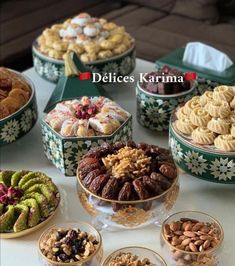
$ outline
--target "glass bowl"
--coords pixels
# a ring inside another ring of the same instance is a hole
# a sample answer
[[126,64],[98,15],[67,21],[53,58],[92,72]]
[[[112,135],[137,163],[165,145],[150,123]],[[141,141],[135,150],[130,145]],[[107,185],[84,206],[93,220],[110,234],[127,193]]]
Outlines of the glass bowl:
[[[219,222],[215,219],[209,215],[205,213],[196,211],[183,211],[171,215],[164,221],[162,226],[160,238],[161,246],[163,249],[163,253],[168,260],[170,266],[217,266],[222,265],[220,261],[220,255],[222,252],[222,246],[224,235],[223,229]],[[179,221],[182,218],[186,218],[198,220],[199,222],[212,223],[218,232],[219,236],[220,236],[219,241],[216,246],[210,249],[203,251],[199,252],[194,252],[182,250],[171,244],[166,238],[164,234],[164,229],[165,225],[175,221]]]
[[[41,265],[48,266],[85,266],[100,265],[102,260],[103,255],[103,251],[102,240],[100,233],[92,226],[89,224],[85,222],[77,221],[79,222],[74,222],[58,224],[53,226],[49,228],[45,231],[43,233],[40,237],[38,243],[38,247],[39,257],[41,264]],[[96,239],[99,243],[97,249],[87,258],[81,261],[73,262],[62,262],[54,261],[50,259],[43,254],[41,249],[40,246],[41,242],[46,238],[52,229],[59,229],[57,228],[68,229],[79,229],[84,232],[90,233],[95,236]]]
[[121,253],[132,253],[132,254],[137,256],[141,259],[145,258],[149,259],[151,263],[155,264],[158,266],[167,266],[167,265],[164,259],[156,252],[150,249],[144,247],[140,247],[135,246],[131,247],[127,247],[119,249],[110,254],[103,262],[101,265],[102,266],[109,266],[109,262]]
[[161,224],[169,214],[170,209],[172,208],[175,203],[178,196],[179,190],[179,172],[176,178],[169,189],[165,191],[161,194],[151,198],[143,200],[128,201],[108,200],[96,195],[87,189],[82,183],[77,173],[77,186],[78,196],[81,203],[83,207],[93,218],[92,222],[94,226],[100,230],[103,229],[115,230],[126,229],[134,229],[143,227],[147,226],[151,224],[161,225]]

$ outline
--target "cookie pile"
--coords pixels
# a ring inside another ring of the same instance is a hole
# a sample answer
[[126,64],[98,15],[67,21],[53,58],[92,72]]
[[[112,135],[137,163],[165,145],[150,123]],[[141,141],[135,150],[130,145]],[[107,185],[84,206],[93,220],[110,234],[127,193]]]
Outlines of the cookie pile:
[[214,145],[218,149],[222,151],[235,151],[235,87],[223,86],[218,86],[212,91],[207,91],[201,96],[196,96],[187,102],[184,106],[179,108],[176,113],[177,119],[174,124],[178,130],[184,134],[191,136],[192,142],[203,145]]
[[105,19],[92,17],[86,13],[82,13],[70,19],[67,19],[63,24],[56,24],[44,30],[42,34],[38,39],[39,50],[50,57],[57,59],[62,59],[64,54],[68,51],[74,51],[78,56],[79,54],[81,60],[86,63],[98,60],[110,58],[123,53],[131,47],[133,43],[131,36],[126,32],[124,27],[121,27],[112,22],[109,22]]

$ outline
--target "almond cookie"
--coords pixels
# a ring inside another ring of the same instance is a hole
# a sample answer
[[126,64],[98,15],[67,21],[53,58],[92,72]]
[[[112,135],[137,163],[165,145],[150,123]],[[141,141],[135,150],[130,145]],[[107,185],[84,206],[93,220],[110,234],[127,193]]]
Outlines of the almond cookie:
[[211,117],[208,112],[201,107],[196,107],[198,108],[193,109],[191,113],[190,114],[190,120],[193,125],[201,127],[206,127],[208,122],[211,120]]
[[190,135],[192,132],[196,127],[196,126],[192,124],[190,120],[187,118],[184,118],[180,119],[175,122],[176,124],[177,129],[181,132],[185,134]]
[[231,130],[231,134],[234,138],[235,136],[235,122],[233,125],[232,123]]
[[219,135],[214,141],[214,143],[215,147],[223,151],[235,151],[235,137],[231,135],[227,134],[225,135]]
[[228,103],[228,102],[220,100],[212,100],[206,104],[206,109],[211,116],[213,117],[217,117],[224,118],[228,117],[231,111],[230,107]]
[[207,127],[207,128],[214,132],[218,134],[229,134],[230,130],[230,121],[228,120],[223,119],[219,118],[213,118],[208,122]]
[[196,108],[199,107],[200,107],[200,97],[198,96],[196,96],[191,99],[192,100],[187,101],[185,105],[184,106],[184,112],[188,115],[190,115],[191,111]]
[[233,99],[234,95],[233,91],[230,87],[223,85],[224,86],[219,86],[215,88],[214,87],[213,98],[214,100],[230,102]]
[[185,112],[185,111],[184,107],[181,107],[177,110],[176,115],[178,119],[180,119],[184,118],[188,118],[188,116]]
[[209,128],[203,127],[197,127],[192,133],[192,140],[196,143],[200,144],[205,145],[213,144],[216,136],[217,135],[208,129]]
[[200,105],[203,106],[204,106],[210,101],[213,99],[213,92],[211,91],[207,91],[201,96],[199,102],[200,100]]

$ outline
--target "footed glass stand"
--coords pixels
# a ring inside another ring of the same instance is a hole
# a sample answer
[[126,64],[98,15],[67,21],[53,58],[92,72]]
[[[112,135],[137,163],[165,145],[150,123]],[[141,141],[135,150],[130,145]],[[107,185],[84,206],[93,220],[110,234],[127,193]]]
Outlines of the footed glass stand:
[[98,196],[92,194],[82,188],[78,182],[77,185],[77,191],[79,199],[83,207],[92,217],[92,224],[99,230],[103,230],[114,231],[126,229],[137,229],[145,227],[151,224],[161,225],[168,215],[170,210],[173,206],[178,196],[179,190],[179,183],[177,178],[170,188],[162,194],[152,198],[145,200],[131,201],[123,202],[112,200],[106,200]]

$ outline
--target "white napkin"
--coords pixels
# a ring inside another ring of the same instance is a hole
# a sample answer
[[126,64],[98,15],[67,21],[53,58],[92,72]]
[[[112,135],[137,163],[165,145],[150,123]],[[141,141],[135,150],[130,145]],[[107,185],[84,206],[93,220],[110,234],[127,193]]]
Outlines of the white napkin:
[[212,47],[199,42],[191,42],[186,45],[186,46],[183,58],[183,62],[191,64],[197,66],[202,67],[220,72],[222,72],[228,68],[233,64],[232,60],[224,53]]

